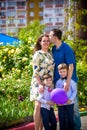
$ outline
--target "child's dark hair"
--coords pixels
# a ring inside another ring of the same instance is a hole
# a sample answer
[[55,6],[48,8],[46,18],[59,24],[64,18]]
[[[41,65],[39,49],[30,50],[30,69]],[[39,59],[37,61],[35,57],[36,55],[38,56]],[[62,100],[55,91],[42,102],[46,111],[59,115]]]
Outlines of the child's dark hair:
[[53,77],[49,74],[44,74],[42,80],[49,79],[47,78],[51,78]]
[[58,70],[65,69],[69,70],[68,69],[68,65],[64,63],[58,65]]

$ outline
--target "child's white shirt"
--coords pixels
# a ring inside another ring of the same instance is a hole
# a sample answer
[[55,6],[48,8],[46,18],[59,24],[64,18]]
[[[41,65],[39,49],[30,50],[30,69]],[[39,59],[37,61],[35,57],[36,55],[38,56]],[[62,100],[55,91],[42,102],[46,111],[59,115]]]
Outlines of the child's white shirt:
[[48,104],[46,103],[49,101],[51,101],[50,94],[51,96],[51,91],[48,91],[48,88],[50,87],[44,86],[44,92],[43,93],[39,93],[39,97],[38,95],[37,99],[40,103],[41,101],[41,107],[45,108],[49,110],[50,110],[50,107],[52,107]]

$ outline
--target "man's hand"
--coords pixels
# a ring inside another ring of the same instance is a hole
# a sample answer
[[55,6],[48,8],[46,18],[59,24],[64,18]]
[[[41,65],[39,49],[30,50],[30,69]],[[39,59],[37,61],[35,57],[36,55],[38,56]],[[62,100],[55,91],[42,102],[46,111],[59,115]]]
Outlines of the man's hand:
[[72,75],[74,67],[73,64],[69,64],[68,74],[66,82],[64,85],[64,88],[66,92],[68,91],[70,86],[70,82]]

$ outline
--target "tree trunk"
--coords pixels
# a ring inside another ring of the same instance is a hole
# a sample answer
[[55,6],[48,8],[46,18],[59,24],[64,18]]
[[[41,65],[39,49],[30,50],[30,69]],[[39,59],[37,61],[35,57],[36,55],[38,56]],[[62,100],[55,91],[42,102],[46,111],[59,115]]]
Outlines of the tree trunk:
[[[83,15],[82,14],[80,24],[81,26],[79,27],[81,27],[78,34],[78,37],[84,40],[87,40],[87,13]],[[80,0],[79,9],[82,10],[86,10],[87,8],[87,0]],[[78,7],[77,6],[77,8],[78,8]]]

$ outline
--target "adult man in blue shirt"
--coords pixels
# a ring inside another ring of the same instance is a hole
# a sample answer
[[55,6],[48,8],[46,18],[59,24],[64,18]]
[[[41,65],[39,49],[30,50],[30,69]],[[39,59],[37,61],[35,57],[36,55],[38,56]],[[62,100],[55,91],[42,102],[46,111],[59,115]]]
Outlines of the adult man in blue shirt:
[[[50,32],[49,37],[51,42],[55,44],[54,45],[52,49],[52,52],[55,64],[54,75],[54,84],[56,84],[56,81],[60,78],[57,67],[58,67],[58,65],[62,63],[66,63],[67,64],[69,68],[68,70],[68,74],[65,86],[64,87],[67,92],[69,89],[70,84],[70,80],[71,78],[76,82],[77,82],[76,69],[76,65],[75,56],[73,51],[71,47],[67,44],[62,41],[62,31],[58,29],[52,29]],[[78,106],[78,101],[76,97],[75,101],[74,110],[74,116],[75,130],[80,130],[81,126],[81,122],[80,117]]]

